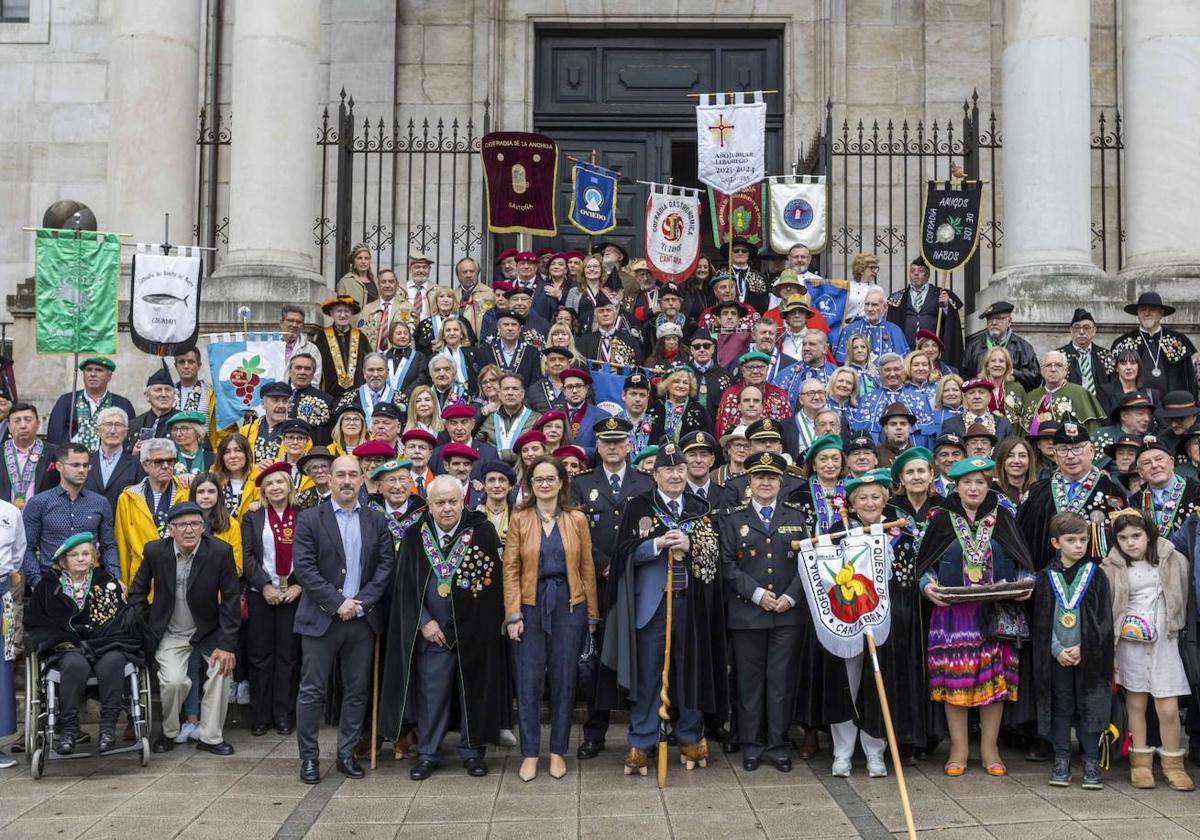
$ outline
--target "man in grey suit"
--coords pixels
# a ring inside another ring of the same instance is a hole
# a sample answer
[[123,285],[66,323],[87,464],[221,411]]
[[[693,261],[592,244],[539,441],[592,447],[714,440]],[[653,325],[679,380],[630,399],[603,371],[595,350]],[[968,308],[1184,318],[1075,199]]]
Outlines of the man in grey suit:
[[803,607],[795,609],[804,595],[791,542],[806,537],[804,516],[799,506],[783,501],[780,492],[787,463],[781,454],[762,452],[746,461],[751,498],[724,513],[721,530],[722,564],[734,658],[737,663],[737,726],[745,770],[754,771],[764,759],[785,773],[792,769],[787,733],[795,701],[802,626],[808,613]]
[[367,706],[372,652],[375,640],[386,624],[382,605],[388,589],[394,562],[393,542],[383,514],[360,503],[358,494],[364,478],[356,458],[342,455],[331,466],[330,499],[297,515],[293,555],[293,578],[302,588],[294,629],[302,638],[302,671],[297,706],[297,734],[301,763],[300,780],[311,785],[320,781],[318,735],[327,684],[335,663],[339,663],[343,689],[337,740],[337,769],[352,779],[365,776],[354,756]]

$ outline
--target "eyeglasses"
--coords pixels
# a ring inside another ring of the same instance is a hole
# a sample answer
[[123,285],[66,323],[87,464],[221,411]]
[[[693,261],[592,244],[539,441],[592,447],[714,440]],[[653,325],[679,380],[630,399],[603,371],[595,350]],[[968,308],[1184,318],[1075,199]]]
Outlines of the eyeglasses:
[[731,251],[736,254],[747,254],[749,253],[748,249],[742,248],[735,248]]
[[557,476],[536,476],[531,478],[531,483],[542,485],[547,485],[555,483],[559,480]]
[[183,522],[175,521],[170,523],[171,527],[176,528],[182,531],[188,531],[197,530],[203,527],[203,523],[200,521],[189,521]]
[[157,459],[149,459],[145,462],[154,466],[169,466],[176,463],[176,458],[159,458]]
[[1056,455],[1065,455],[1063,454],[1079,455],[1083,453],[1087,444],[1083,443],[1069,445],[1054,445],[1053,450]]
[[691,345],[693,350],[710,350],[714,348],[714,344],[707,342],[696,342]]
[[99,428],[113,430],[127,428],[127,424],[121,423],[116,421],[112,421],[99,424]]
[[806,392],[801,392],[801,396],[824,396],[824,390],[811,390]]
[[75,463],[71,462],[67,462],[62,465],[68,467],[78,469],[90,469],[91,464],[88,460],[83,462],[77,462]]

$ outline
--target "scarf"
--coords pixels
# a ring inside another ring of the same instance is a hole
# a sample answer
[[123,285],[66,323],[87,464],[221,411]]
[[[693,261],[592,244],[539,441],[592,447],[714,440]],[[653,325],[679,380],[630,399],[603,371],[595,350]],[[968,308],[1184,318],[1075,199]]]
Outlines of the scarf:
[[39,463],[45,444],[39,439],[35,439],[29,450],[28,456],[23,464],[18,468],[17,448],[14,441],[10,438],[4,445],[3,451],[5,467],[9,476],[12,495],[12,502],[18,509],[22,509],[33,487],[38,461]]
[[99,401],[95,413],[91,409],[85,391],[78,391],[74,397],[75,431],[72,440],[85,446],[91,451],[95,451],[99,443],[98,435],[95,423],[95,416],[102,410],[112,406],[112,393],[107,391]]
[[293,545],[295,530],[295,509],[291,506],[286,507],[282,514],[278,514],[269,503],[266,507],[268,520],[274,539],[275,561],[276,572],[281,581],[291,575],[293,559]]

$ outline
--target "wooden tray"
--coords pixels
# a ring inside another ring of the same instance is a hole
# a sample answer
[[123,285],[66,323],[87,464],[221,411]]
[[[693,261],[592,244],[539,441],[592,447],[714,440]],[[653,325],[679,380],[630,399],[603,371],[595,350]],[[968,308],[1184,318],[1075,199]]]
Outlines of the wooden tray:
[[1029,579],[1021,581],[967,586],[938,587],[937,593],[945,602],[953,604],[962,603],[973,603],[1017,599],[1032,591],[1034,587],[1034,579]]

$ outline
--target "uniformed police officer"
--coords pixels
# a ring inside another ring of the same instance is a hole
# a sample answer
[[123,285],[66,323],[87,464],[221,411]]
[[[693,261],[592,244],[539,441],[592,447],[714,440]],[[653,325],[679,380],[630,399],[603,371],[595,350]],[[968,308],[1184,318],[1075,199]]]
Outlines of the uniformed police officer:
[[[783,425],[776,420],[766,416],[746,426],[746,436],[751,446],[751,457],[748,462],[763,451],[783,455]],[[722,507],[731,508],[740,505],[750,497],[748,473],[744,473],[729,480],[725,486],[725,491],[722,498]],[[786,470],[782,477],[782,486],[781,497],[788,498],[791,492],[804,484],[804,480],[798,467],[785,460]]]
[[[596,576],[600,597],[601,620],[606,617],[612,601],[604,582],[609,578],[622,507],[627,498],[649,491],[654,486],[650,477],[628,466],[631,423],[623,417],[610,417],[595,423],[596,451],[599,464],[590,471],[576,476],[570,483],[571,500],[588,516],[592,531],[593,556],[596,564]],[[603,749],[610,716],[608,710],[597,710],[594,697],[588,697],[588,717],[583,727],[583,739],[577,751],[578,760],[592,759]],[[602,634],[596,634],[595,643],[600,647]]]
[[722,564],[728,610],[728,623],[737,669],[737,726],[745,770],[754,771],[763,760],[786,773],[792,769],[787,730],[795,703],[796,675],[800,653],[801,626],[806,615],[802,586],[790,543],[806,536],[804,515],[798,506],[785,501],[781,489],[788,462],[782,455],[766,452],[751,456],[746,463],[751,499],[725,512],[721,524]]
[[679,442],[683,453],[687,469],[687,490],[709,503],[711,508],[718,505],[724,492],[724,487],[711,479],[710,475],[720,449],[714,437],[706,431],[696,430],[683,435]]

